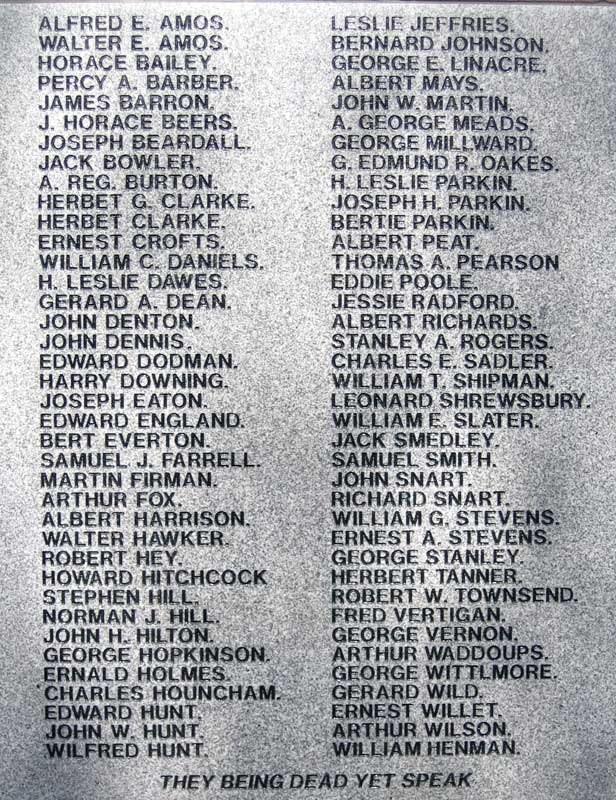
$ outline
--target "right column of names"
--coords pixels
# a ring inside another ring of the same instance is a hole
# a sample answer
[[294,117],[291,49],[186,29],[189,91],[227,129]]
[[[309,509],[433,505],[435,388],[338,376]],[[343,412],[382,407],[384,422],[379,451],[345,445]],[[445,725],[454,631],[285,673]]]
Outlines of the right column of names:
[[525,623],[550,605],[576,602],[574,589],[532,574],[533,567],[556,542],[560,521],[557,509],[541,505],[524,461],[514,470],[515,451],[535,438],[547,414],[575,414],[589,406],[588,396],[560,383],[552,368],[554,339],[528,301],[535,289],[558,278],[568,267],[544,239],[507,246],[508,231],[519,233],[538,208],[531,197],[537,186],[557,182],[558,162],[547,152],[537,124],[538,109],[524,108],[519,96],[530,97],[549,67],[549,37],[519,28],[506,16],[336,16],[331,17],[331,329],[331,630],[332,634],[331,745],[337,757],[517,756],[522,750],[502,699],[503,687],[530,683],[538,701],[544,683],[558,679],[549,650]]

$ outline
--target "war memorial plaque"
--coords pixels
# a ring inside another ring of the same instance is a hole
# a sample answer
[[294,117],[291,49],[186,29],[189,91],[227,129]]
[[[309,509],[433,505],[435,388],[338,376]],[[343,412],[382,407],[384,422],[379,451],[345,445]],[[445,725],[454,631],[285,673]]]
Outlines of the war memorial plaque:
[[614,577],[615,567],[616,10],[608,5],[281,3],[6,4],[1,6],[0,169],[2,180],[2,409],[1,797],[7,800],[407,800],[616,800]]

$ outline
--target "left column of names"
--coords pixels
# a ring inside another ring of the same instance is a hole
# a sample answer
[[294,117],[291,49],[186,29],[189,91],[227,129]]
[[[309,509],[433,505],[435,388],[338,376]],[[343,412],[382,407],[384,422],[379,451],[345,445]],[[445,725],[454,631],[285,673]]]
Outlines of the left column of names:
[[212,704],[277,699],[267,642],[253,641],[249,630],[225,625],[229,618],[240,618],[256,593],[269,591],[268,564],[243,559],[241,543],[259,536],[259,520],[243,507],[243,486],[259,472],[260,455],[252,437],[250,411],[239,388],[250,382],[250,366],[235,353],[233,331],[239,314],[233,298],[254,288],[264,268],[249,239],[255,206],[242,166],[251,155],[238,104],[243,87],[233,68],[226,21],[221,14],[169,15],[155,14],[41,16],[38,29],[39,151],[38,223],[40,352],[41,658],[40,696],[45,722],[44,754],[50,759],[176,759],[207,756],[210,748],[208,718]]

